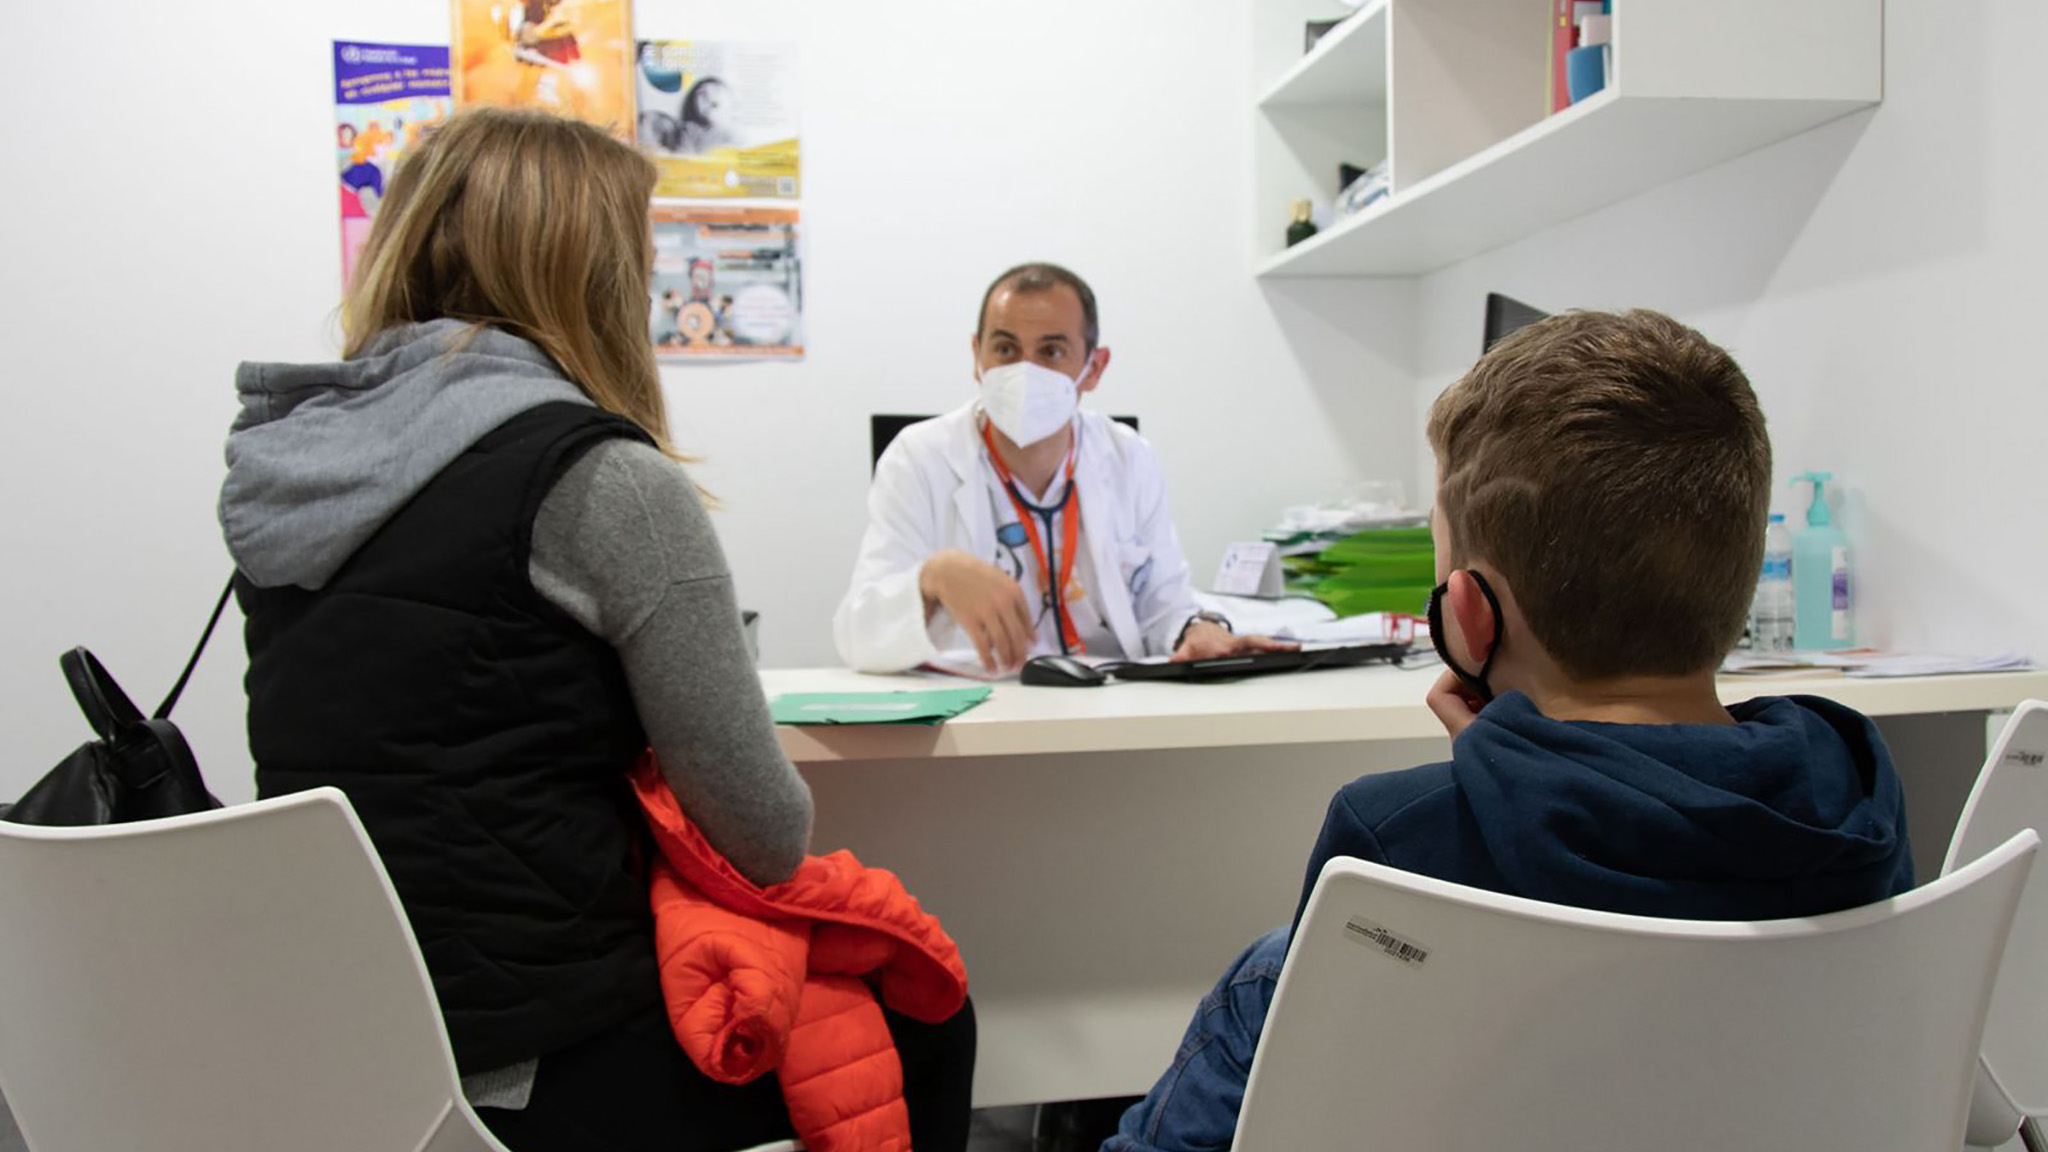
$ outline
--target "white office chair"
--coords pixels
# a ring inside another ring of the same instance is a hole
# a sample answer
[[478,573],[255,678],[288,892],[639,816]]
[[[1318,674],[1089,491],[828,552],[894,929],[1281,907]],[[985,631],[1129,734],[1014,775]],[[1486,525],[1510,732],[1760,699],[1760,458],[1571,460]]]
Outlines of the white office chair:
[[[2024,895],[2009,937],[1986,1024],[1966,1139],[1971,1145],[1996,1146],[2011,1140],[2016,1130],[2032,1152],[2048,1152],[2038,1118],[2048,1114],[2048,978],[2048,878],[2037,877]],[[1961,815],[1942,869],[1946,873],[2019,830],[2048,828],[2048,703],[2030,700],[2017,709],[1994,744]]]
[[104,827],[47,828],[0,824],[0,1085],[32,1152],[279,1152],[503,1152],[463,1100],[439,1008],[411,933],[381,864],[341,791],[325,788],[203,814]]
[[1284,969],[1250,1074],[1234,1145],[1241,1152],[1319,1149],[1557,1152],[1821,1152],[1918,1152],[1954,1146],[1968,1108],[1970,1060],[1978,1045],[1996,963],[2038,840],[2024,832],[1978,861],[1915,892],[1863,908],[1802,920],[1727,923],[1643,918],[1569,908],[1480,891],[1355,860],[1333,859],[1321,873]]
[[[410,928],[378,857],[342,791],[324,788],[198,815],[96,828],[41,828],[0,823],[0,1088],[32,1152],[504,1152],[463,1099],[440,1010]],[[802,1152],[797,1142],[777,1142],[750,1152]]]

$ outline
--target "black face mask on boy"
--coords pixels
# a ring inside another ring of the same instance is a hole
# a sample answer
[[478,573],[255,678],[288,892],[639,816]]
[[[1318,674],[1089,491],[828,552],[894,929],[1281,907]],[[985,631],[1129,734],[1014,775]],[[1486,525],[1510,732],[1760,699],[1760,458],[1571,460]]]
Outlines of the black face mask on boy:
[[1481,573],[1475,570],[1466,570],[1484,596],[1494,617],[1494,641],[1483,664],[1476,674],[1467,672],[1456,663],[1449,652],[1444,628],[1442,602],[1449,588],[1448,581],[1438,585],[1430,593],[1426,611],[1433,646],[1445,665],[1484,703],[1490,703],[1495,696],[1486,680],[1495,657],[1499,651],[1504,629],[1504,621],[1497,596]]

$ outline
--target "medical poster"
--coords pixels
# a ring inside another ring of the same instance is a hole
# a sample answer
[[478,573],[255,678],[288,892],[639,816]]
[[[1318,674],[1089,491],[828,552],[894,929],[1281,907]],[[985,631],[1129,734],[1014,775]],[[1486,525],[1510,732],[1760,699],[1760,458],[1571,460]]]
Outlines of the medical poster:
[[661,173],[655,193],[657,198],[796,198],[799,194],[799,137],[794,46],[711,41],[640,41],[636,58],[637,140]]
[[655,254],[650,323],[657,358],[665,362],[697,362],[753,358],[801,359],[804,352],[803,311],[798,212],[795,208],[657,204],[651,208]]
[[449,54],[447,47],[334,42],[337,159],[339,178],[343,281],[347,284],[400,155],[451,113]]
[[627,0],[454,0],[455,97],[458,105],[487,104],[536,108],[584,119],[627,141],[633,139],[631,14]]

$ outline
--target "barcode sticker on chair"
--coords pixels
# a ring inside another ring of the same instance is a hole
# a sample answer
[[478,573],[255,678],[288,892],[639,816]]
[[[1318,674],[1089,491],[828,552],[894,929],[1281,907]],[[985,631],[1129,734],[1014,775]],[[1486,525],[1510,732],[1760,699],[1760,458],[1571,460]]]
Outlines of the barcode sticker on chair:
[[1347,937],[1413,967],[1421,967],[1429,957],[1428,949],[1411,940],[1405,939],[1381,925],[1361,917],[1351,917],[1345,925]]

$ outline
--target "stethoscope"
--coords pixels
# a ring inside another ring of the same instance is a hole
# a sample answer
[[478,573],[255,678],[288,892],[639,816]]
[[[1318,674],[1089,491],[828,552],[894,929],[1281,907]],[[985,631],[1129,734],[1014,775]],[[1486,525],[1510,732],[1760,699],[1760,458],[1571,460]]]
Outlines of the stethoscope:
[[[1059,547],[1054,531],[1057,517],[1079,503],[1074,481],[1070,474],[1064,483],[1060,498],[1055,504],[1041,506],[1025,495],[1011,478],[1004,477],[1003,482],[1015,504],[1038,518],[1043,530],[1047,579],[1037,623],[1041,623],[1046,613],[1057,609],[1056,596],[1065,594],[1065,587],[1053,588],[1059,572]],[[1072,655],[1066,636],[1066,628],[1056,628],[1062,653]]]
[[[1044,565],[1044,602],[1037,623],[1042,622],[1045,608],[1054,610],[1062,654],[1071,655],[1080,646],[1078,632],[1062,603],[1079,550],[1078,515],[1078,494],[1074,486],[1079,450],[1079,428],[1075,428],[1075,439],[1066,462],[1064,486],[1059,501],[1050,505],[1041,505],[1025,496],[997,452],[988,426],[984,425],[981,430],[989,461],[1004,487],[1021,522],[1034,515],[1043,529],[1043,539],[1030,523],[1024,524],[1034,552]],[[1054,520],[1063,513],[1067,513],[1068,558],[1065,570],[1059,564],[1060,548],[1053,534]]]

